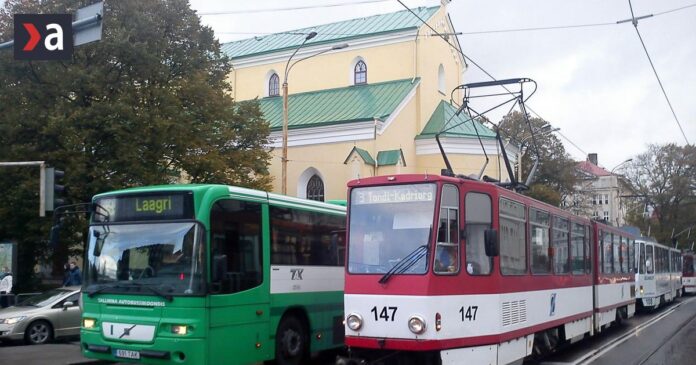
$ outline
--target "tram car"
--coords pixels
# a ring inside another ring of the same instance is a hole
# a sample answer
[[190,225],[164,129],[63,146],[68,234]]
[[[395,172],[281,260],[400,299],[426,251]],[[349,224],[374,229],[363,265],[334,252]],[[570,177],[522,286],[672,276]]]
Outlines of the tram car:
[[696,261],[695,263],[696,253],[693,251],[688,251],[683,254],[682,263],[682,278],[683,290],[682,288],[684,294],[692,294],[696,293],[696,277],[695,273],[696,269]]
[[461,364],[463,360],[472,364],[521,364],[525,357],[553,352],[560,343],[579,341],[635,314],[635,236],[616,228],[580,217],[491,183],[454,177],[412,174],[374,177],[349,182],[349,228],[344,303],[346,343],[350,356],[339,359],[338,364]]
[[659,243],[650,238],[641,237],[636,241],[637,257],[640,264],[636,273],[636,285],[638,289],[637,298],[637,305],[642,308],[650,310],[655,309],[673,300],[682,294],[682,266],[681,251]]

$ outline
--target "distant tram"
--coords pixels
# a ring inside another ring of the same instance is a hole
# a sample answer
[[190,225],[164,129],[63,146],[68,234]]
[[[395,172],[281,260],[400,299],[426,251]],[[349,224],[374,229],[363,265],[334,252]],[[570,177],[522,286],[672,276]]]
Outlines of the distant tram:
[[683,294],[692,294],[696,293],[696,274],[695,276],[696,266],[695,258],[696,254],[692,251],[690,251],[683,254],[683,267],[682,272]]
[[490,364],[521,363],[528,355],[549,353],[565,342],[574,342],[634,315],[636,292],[636,237],[617,228],[589,220],[490,183],[452,177],[414,174],[366,178],[349,182],[348,243],[345,289],[345,330],[349,356],[338,360],[338,364],[357,364],[364,360],[376,364]]
[[682,294],[682,265],[681,254],[679,250],[660,244],[650,239],[642,238],[637,241],[638,256],[640,264],[636,275],[636,284],[639,288],[637,296],[637,302],[639,306],[648,309],[654,309],[664,304],[672,301]]

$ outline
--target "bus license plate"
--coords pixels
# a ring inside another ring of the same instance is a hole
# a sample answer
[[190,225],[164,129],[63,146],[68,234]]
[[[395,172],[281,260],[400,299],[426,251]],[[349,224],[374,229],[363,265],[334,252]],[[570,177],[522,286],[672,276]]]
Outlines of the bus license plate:
[[116,357],[132,359],[140,359],[140,353],[137,351],[128,350],[120,349],[115,349],[115,355]]

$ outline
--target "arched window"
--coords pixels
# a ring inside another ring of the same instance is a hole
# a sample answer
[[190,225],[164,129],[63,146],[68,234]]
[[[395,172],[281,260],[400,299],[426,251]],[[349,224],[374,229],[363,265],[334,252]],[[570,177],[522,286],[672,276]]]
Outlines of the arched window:
[[309,180],[307,184],[306,197],[308,200],[324,201],[324,184],[321,178],[317,175],[313,175]]
[[354,84],[366,84],[367,82],[367,67],[365,62],[361,60],[360,61],[356,63],[354,70]]
[[279,76],[275,73],[274,73],[270,76],[269,80],[268,89],[268,95],[271,96],[279,96]]
[[440,64],[438,70],[438,89],[441,93],[445,93],[446,86],[445,83],[445,73],[444,68],[442,64]]

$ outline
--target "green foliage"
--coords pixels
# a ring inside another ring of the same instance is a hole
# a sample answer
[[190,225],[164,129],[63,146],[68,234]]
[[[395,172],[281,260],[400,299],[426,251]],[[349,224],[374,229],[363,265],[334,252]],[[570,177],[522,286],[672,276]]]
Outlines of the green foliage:
[[[67,199],[69,203],[86,202],[96,193],[127,187],[184,181],[225,183],[268,190],[272,183],[267,170],[271,152],[267,150],[269,130],[257,102],[236,104],[229,95],[230,86],[227,80],[231,67],[229,59],[222,53],[211,29],[200,24],[200,20],[185,0],[120,0],[105,2],[103,35],[101,41],[75,48],[74,60],[66,62],[37,62],[15,61],[10,51],[0,53],[0,161],[42,160],[66,171]],[[21,274],[17,283],[28,283],[36,259],[47,258],[46,241],[50,224],[47,219],[38,219],[38,168],[5,169],[0,173],[0,184],[3,194],[0,210],[0,237],[19,240]],[[38,1],[8,0],[0,14],[0,41],[12,37],[12,13],[71,13],[93,1],[59,0]],[[79,231],[70,237],[62,237],[67,248],[82,242]],[[62,249],[54,255],[56,268],[61,266],[68,252]]]
[[672,143],[663,145],[650,145],[645,153],[636,156],[626,170],[628,179],[634,185],[634,189],[640,197],[650,208],[648,218],[640,212],[632,212],[627,219],[630,223],[639,227],[646,233],[649,228],[651,233],[658,241],[671,244],[672,231],[676,233],[695,227],[689,240],[686,233],[678,238],[683,248],[690,247],[692,241],[696,241],[696,145],[679,146]]
[[[530,173],[538,154],[539,165],[533,179],[529,190],[525,193],[534,198],[556,206],[560,205],[564,198],[568,197],[574,193],[578,182],[578,178],[574,168],[576,164],[566,151],[561,141],[554,134],[547,132],[552,129],[549,123],[539,118],[530,118],[530,125],[527,124],[522,113],[516,111],[504,116],[499,125],[503,135],[513,139],[513,143],[516,143],[524,154],[522,160],[522,175],[517,179],[524,183]],[[533,138],[529,125],[535,132]]]

